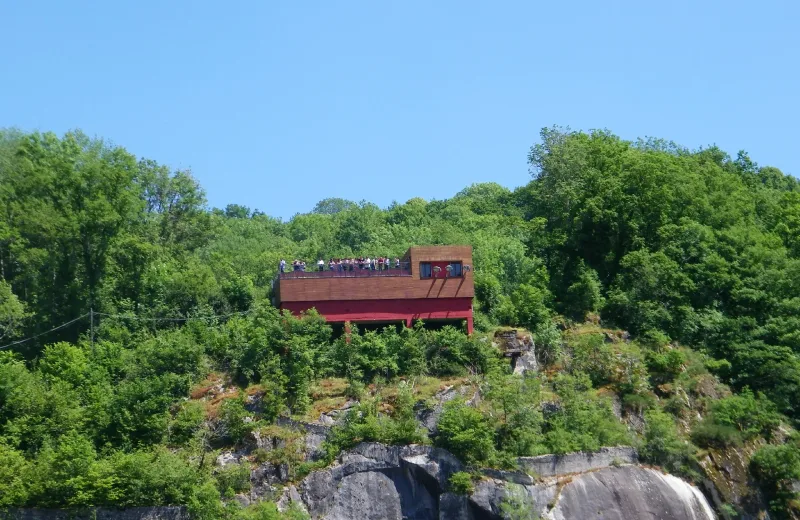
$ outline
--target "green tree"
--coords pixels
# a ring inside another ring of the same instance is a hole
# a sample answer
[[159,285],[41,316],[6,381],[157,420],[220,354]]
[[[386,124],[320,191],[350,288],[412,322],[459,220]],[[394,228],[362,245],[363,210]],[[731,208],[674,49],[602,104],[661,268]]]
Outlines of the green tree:
[[491,460],[494,454],[494,429],[488,419],[479,411],[468,405],[461,399],[456,399],[446,402],[438,424],[438,434],[435,441],[437,445],[450,451],[461,459],[470,464],[480,464]]
[[11,290],[11,286],[4,281],[0,280],[0,340],[7,339],[16,335],[20,331],[23,319],[29,316],[25,309],[24,305]]

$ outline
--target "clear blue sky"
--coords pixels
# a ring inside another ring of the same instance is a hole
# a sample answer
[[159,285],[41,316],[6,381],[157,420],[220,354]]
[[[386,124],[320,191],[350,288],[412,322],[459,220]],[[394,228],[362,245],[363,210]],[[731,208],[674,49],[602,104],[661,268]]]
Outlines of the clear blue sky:
[[494,181],[513,188],[529,181],[525,155],[542,127],[557,124],[578,129],[607,128],[625,138],[660,136],[692,148],[715,143],[733,155],[743,148],[759,163],[800,175],[797,126],[800,117],[800,9],[796,0],[631,2],[435,1],[387,2],[325,1],[289,2],[10,0],[0,4],[0,41],[4,45],[0,88],[0,125],[61,133],[74,127],[115,142],[132,152],[178,168],[191,168],[206,190],[211,206],[239,203],[285,218],[311,209],[318,200],[331,196],[373,201],[382,206],[414,197],[447,198],[473,182]]

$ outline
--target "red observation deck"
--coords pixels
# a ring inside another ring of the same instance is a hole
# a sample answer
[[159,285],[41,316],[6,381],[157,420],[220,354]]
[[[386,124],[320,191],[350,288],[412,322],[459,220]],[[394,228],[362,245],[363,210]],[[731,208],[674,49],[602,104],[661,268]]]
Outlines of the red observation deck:
[[400,267],[396,267],[393,260],[391,269],[383,270],[360,269],[357,265],[351,270],[329,270],[326,263],[324,270],[294,271],[279,274],[274,286],[275,302],[280,309],[287,309],[296,314],[314,307],[330,323],[390,323],[403,322],[410,327],[414,321],[466,321],[468,333],[472,333],[473,325],[472,301],[474,296],[471,246],[422,246],[410,248],[401,260]]

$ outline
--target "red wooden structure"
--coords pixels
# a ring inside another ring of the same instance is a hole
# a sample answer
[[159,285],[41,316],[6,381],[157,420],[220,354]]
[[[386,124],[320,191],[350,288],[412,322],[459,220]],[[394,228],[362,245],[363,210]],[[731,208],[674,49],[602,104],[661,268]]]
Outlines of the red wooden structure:
[[287,309],[296,314],[313,307],[331,323],[390,323],[403,322],[410,327],[414,321],[466,321],[468,333],[472,333],[473,325],[472,302],[474,295],[471,246],[424,246],[410,248],[403,258],[399,268],[393,261],[391,269],[381,270],[360,269],[357,265],[352,271],[328,270],[327,265],[323,271],[293,271],[279,274],[274,286],[275,302],[280,309]]

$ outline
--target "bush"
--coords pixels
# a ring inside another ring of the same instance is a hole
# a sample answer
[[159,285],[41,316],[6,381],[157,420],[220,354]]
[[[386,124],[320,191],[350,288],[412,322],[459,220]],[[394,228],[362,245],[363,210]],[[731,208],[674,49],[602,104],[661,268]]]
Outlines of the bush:
[[697,475],[694,466],[694,450],[692,446],[679,438],[676,426],[672,417],[658,410],[652,410],[645,413],[646,423],[644,441],[640,450],[640,455],[645,462],[661,466],[671,472],[695,479]]
[[590,379],[584,373],[571,376],[561,374],[554,381],[554,387],[560,398],[560,408],[545,417],[545,443],[550,453],[565,453],[577,451],[595,451],[603,446],[627,444],[631,441],[625,428],[614,415],[608,401],[597,397],[592,390]]
[[704,420],[696,424],[692,432],[692,438],[698,445],[719,447],[732,446],[739,446],[745,440],[750,440],[763,435],[768,438],[776,428],[780,425],[781,417],[775,405],[761,394],[756,395],[746,387],[740,394],[727,397],[716,401],[712,403],[710,413]]
[[467,472],[456,472],[451,475],[448,481],[450,491],[456,494],[463,495],[471,495],[474,490],[474,486],[472,476]]
[[222,424],[225,437],[231,442],[235,444],[240,444],[245,441],[247,437],[257,425],[256,421],[246,420],[250,414],[245,407],[245,399],[243,395],[237,398],[227,399],[222,403],[219,420]]
[[729,446],[740,446],[743,440],[742,435],[737,429],[729,425],[715,423],[711,418],[707,418],[697,423],[692,429],[691,434],[692,439],[698,446],[723,448]]
[[205,407],[204,403],[197,401],[187,401],[180,404],[174,418],[170,423],[168,440],[171,445],[183,445],[190,441],[195,434],[200,428],[206,418]]
[[488,419],[479,411],[467,405],[463,399],[455,399],[445,404],[438,425],[437,445],[450,451],[462,460],[469,464],[484,463],[492,459],[494,452],[494,429]]
[[761,448],[755,453],[751,460],[750,467],[751,471],[769,500],[771,513],[777,518],[789,518],[793,507],[792,502],[797,499],[797,493],[792,490],[793,481],[800,480],[800,447],[797,441],[781,445],[768,445]]
[[231,464],[222,468],[214,475],[221,495],[225,497],[230,498],[237,493],[249,490],[251,486],[250,481],[250,468],[245,464]]
[[507,483],[505,493],[500,502],[500,509],[505,520],[534,520],[538,518],[535,508],[535,503],[525,488],[521,485],[512,483]]
[[496,439],[496,446],[511,458],[518,456],[533,456],[546,453],[542,431],[543,419],[541,408],[541,380],[537,377],[510,375],[502,375],[494,373],[486,381],[482,393],[490,415],[498,420]]
[[28,494],[28,487],[30,484],[29,466],[23,455],[10,447],[6,446],[0,442],[0,509],[7,507],[18,506],[22,506],[26,502]]
[[653,396],[649,394],[626,394],[622,399],[622,405],[626,410],[637,413],[642,413],[655,405],[655,400]]
[[740,394],[721,399],[713,403],[711,410],[711,415],[715,423],[737,429],[745,439],[751,439],[761,435],[768,437],[781,424],[781,417],[775,405],[761,393],[755,395],[749,388],[745,387]]
[[341,450],[350,448],[363,441],[369,441],[393,444],[424,443],[426,438],[422,431],[418,428],[414,414],[410,389],[401,388],[395,401],[392,413],[388,415],[378,411],[383,403],[379,394],[371,398],[366,397],[356,406],[349,410],[341,423],[333,428],[325,444],[325,449],[328,457],[331,461]]
[[469,373],[479,373],[484,374],[497,365],[497,351],[488,345],[477,340],[450,326],[447,326],[437,331],[418,331],[421,335],[425,348],[429,371],[433,374],[441,376],[462,375]]
[[682,351],[674,348],[662,349],[664,348],[653,351],[649,351],[646,360],[647,367],[655,383],[660,384],[666,383],[674,380],[681,372],[686,361],[686,356]]

